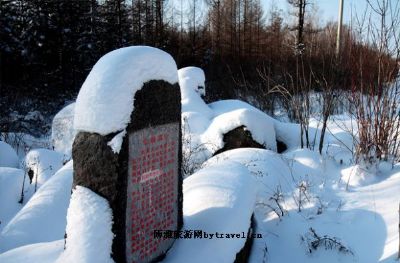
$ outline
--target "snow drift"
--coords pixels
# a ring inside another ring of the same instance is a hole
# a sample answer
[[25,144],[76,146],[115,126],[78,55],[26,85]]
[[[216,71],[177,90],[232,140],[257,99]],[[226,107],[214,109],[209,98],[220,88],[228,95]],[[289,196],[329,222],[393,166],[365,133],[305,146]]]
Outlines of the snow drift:
[[[246,168],[241,164],[229,161],[226,161],[216,166],[209,167],[201,170],[184,180],[183,188],[184,198],[183,208],[184,218],[184,224],[183,231],[200,230],[204,233],[247,233],[250,226],[250,220],[255,204],[255,187],[254,180],[251,176]],[[241,250],[246,240],[245,238],[230,238],[196,239],[194,238],[177,240],[164,262],[204,262],[205,260],[210,263],[215,262],[221,263],[226,262],[233,262],[237,253]]]
[[67,233],[66,249],[57,261],[57,263],[68,263],[72,262],[87,263],[112,263],[111,254],[112,242],[114,235],[111,230],[112,224],[112,212],[106,199],[103,198],[86,188],[81,186],[77,186],[71,197],[71,201],[68,209],[66,234]]
[[16,248],[17,249],[10,250],[0,255],[0,262],[9,263],[19,263],[23,262],[36,263],[54,263],[62,252],[64,248],[64,240],[62,239],[57,241],[40,243],[31,244],[24,246]]
[[66,224],[66,215],[70,197],[72,184],[73,175],[72,160],[61,169],[35,193],[31,199],[27,203],[4,228],[0,235],[0,253],[24,245],[41,242],[47,242],[62,239],[64,236]]
[[18,157],[16,153],[12,147],[8,144],[4,142],[0,141],[0,167],[7,167],[18,168]]
[[19,169],[4,167],[0,167],[0,227],[0,231],[12,218],[21,208],[23,204],[19,204],[19,200],[21,199],[21,194],[24,178],[24,171]]
[[38,188],[44,184],[48,180],[63,166],[64,156],[60,153],[51,150],[45,149],[35,149],[30,151],[29,151],[25,158],[25,164],[28,169],[32,170],[34,175],[32,179],[32,184]]

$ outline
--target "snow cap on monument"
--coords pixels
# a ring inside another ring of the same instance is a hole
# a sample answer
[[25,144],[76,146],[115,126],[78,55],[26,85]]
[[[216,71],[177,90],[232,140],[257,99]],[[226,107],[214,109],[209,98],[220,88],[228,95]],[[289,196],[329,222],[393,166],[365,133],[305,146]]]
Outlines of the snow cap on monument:
[[124,130],[130,121],[130,116],[133,109],[133,100],[136,92],[142,88],[143,84],[151,80],[163,80],[171,84],[178,83],[177,67],[175,61],[168,53],[156,48],[144,46],[132,46],[115,50],[106,54],[96,63],[83,84],[77,98],[75,109],[74,126],[75,130],[97,133],[103,135],[109,134],[118,131]]

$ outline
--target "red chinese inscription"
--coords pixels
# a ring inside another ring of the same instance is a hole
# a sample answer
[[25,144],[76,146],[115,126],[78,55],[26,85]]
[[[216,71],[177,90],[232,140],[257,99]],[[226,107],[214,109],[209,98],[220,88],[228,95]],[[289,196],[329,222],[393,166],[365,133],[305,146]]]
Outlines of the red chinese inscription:
[[128,262],[146,262],[156,257],[163,252],[169,247],[171,240],[159,239],[154,238],[154,230],[176,230],[177,226],[177,161],[178,153],[177,136],[178,130],[173,126],[168,128],[153,130],[148,133],[143,132],[134,137],[130,143],[130,163],[128,188],[127,217],[127,236],[131,248],[127,247],[127,256]]

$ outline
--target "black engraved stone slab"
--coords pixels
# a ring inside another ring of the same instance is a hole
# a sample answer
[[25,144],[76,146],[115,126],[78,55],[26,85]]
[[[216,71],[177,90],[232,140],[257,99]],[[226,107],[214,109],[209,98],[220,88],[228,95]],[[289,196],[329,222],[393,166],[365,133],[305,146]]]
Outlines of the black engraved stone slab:
[[142,129],[129,134],[129,155],[127,189],[126,224],[126,256],[127,262],[150,262],[162,255],[170,248],[174,240],[172,239],[154,238],[154,231],[159,230],[165,230],[178,231],[178,209],[179,159],[179,141],[180,127],[179,123],[171,123]]

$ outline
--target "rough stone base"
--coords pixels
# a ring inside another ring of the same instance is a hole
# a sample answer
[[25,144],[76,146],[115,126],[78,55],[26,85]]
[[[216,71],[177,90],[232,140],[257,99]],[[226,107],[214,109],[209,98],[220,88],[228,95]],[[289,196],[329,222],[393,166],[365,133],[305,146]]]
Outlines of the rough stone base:
[[[120,216],[125,209],[120,202],[124,203],[122,195],[125,180],[120,180],[119,165],[118,155],[113,153],[111,148],[106,144],[111,140],[114,135],[106,136],[102,136],[98,134],[83,132],[79,132],[74,141],[72,154],[74,162],[74,186],[79,185],[86,187],[108,200],[113,213],[113,224],[112,231],[116,235],[113,241],[113,247],[116,244],[124,244],[124,237],[120,236],[121,231],[125,226],[124,220],[122,220]],[[113,257],[116,262],[123,262],[124,254],[120,254],[118,250],[114,251],[114,247],[113,250]]]
[[265,146],[262,145],[257,142],[253,139],[251,134],[250,131],[246,130],[244,125],[234,129],[225,134],[223,140],[225,143],[224,147],[215,152],[214,155],[233,149],[240,148],[258,148],[265,149]]
[[278,153],[282,153],[287,150],[287,148],[286,144],[281,141],[277,140],[276,143],[277,141],[277,151]]

